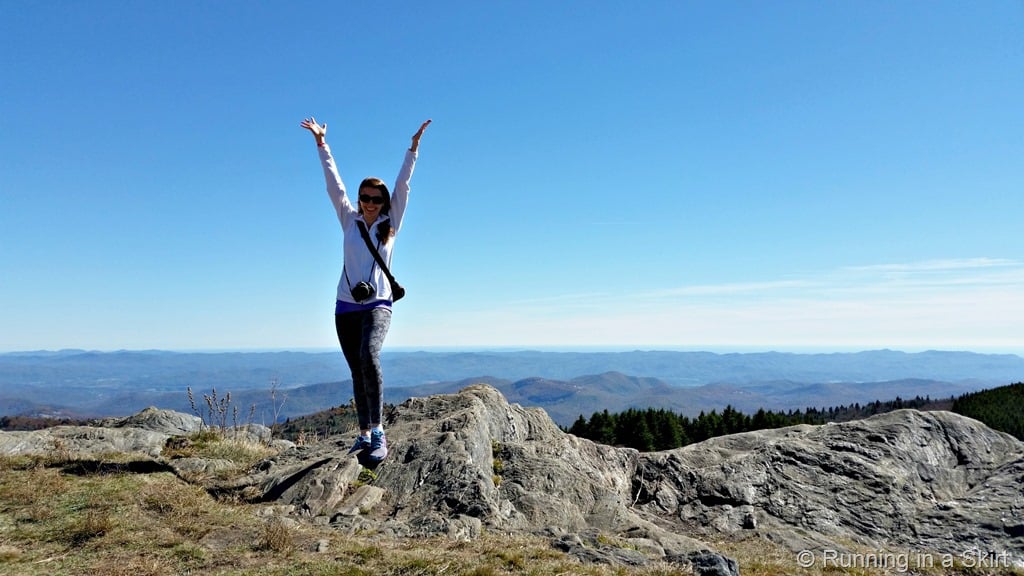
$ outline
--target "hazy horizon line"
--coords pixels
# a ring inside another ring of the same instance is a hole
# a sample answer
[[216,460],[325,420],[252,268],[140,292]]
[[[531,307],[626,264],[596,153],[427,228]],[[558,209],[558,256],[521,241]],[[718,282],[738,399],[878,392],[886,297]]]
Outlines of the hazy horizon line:
[[[382,353],[518,353],[535,352],[568,353],[649,352],[704,352],[716,354],[749,354],[772,353],[805,354],[845,354],[886,351],[914,354],[927,352],[972,353],[990,355],[1005,354],[1024,357],[1024,350],[1014,350],[1001,347],[938,347],[920,346],[895,348],[891,346],[813,346],[799,345],[777,346],[740,345],[732,346],[712,345],[704,346],[624,345],[568,345],[560,346],[540,345],[460,346],[456,345],[404,346],[385,347]],[[93,349],[72,347],[68,348],[0,351],[0,355],[60,354],[78,353],[110,354],[127,352],[144,353],[201,354],[215,354],[308,353],[313,354],[341,352],[340,348],[330,347],[215,348],[141,348]]]

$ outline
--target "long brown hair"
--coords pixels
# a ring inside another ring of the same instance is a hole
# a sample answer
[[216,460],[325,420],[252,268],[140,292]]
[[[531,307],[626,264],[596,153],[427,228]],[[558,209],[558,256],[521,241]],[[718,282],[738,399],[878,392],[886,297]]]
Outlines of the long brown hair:
[[[373,177],[368,177],[363,180],[358,188],[360,192],[365,188],[371,188],[380,191],[384,199],[384,202],[381,211],[381,215],[389,215],[391,206],[391,202],[390,193],[387,186],[381,179]],[[377,241],[387,244],[390,239],[392,230],[390,220],[377,225]],[[359,215],[363,212],[360,204],[358,211]]]

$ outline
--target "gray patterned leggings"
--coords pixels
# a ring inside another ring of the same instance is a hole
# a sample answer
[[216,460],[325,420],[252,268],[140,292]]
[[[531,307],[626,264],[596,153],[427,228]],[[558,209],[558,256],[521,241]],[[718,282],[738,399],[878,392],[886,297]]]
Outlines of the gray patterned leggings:
[[380,362],[380,352],[390,325],[392,310],[386,307],[378,307],[365,311],[351,312],[335,315],[336,330],[341,348],[351,371],[354,399],[356,404],[360,430],[367,430],[373,425],[382,424],[383,398],[383,379]]

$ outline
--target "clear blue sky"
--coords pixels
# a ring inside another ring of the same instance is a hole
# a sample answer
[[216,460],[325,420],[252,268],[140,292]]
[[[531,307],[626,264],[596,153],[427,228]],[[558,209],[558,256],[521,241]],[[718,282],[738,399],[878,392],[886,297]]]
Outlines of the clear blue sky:
[[329,124],[329,139],[347,184],[374,174],[392,182],[410,137],[424,119],[435,120],[423,138],[405,229],[396,244],[394,271],[410,294],[396,306],[388,347],[594,347],[767,349],[954,349],[1024,353],[1024,3],[1017,1],[812,1],[798,2],[665,1],[325,2],[101,2],[0,2],[0,351],[43,349],[174,349],[327,348],[336,346],[331,315],[341,256],[341,232],[326,195],[312,137],[298,125],[308,115]]

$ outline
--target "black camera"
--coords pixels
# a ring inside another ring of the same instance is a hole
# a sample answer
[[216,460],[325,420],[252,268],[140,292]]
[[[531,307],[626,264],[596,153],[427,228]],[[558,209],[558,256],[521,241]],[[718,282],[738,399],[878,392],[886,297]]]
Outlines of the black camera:
[[352,287],[350,292],[354,300],[359,303],[369,299],[375,294],[375,290],[373,286],[366,282],[362,281],[353,287]]

